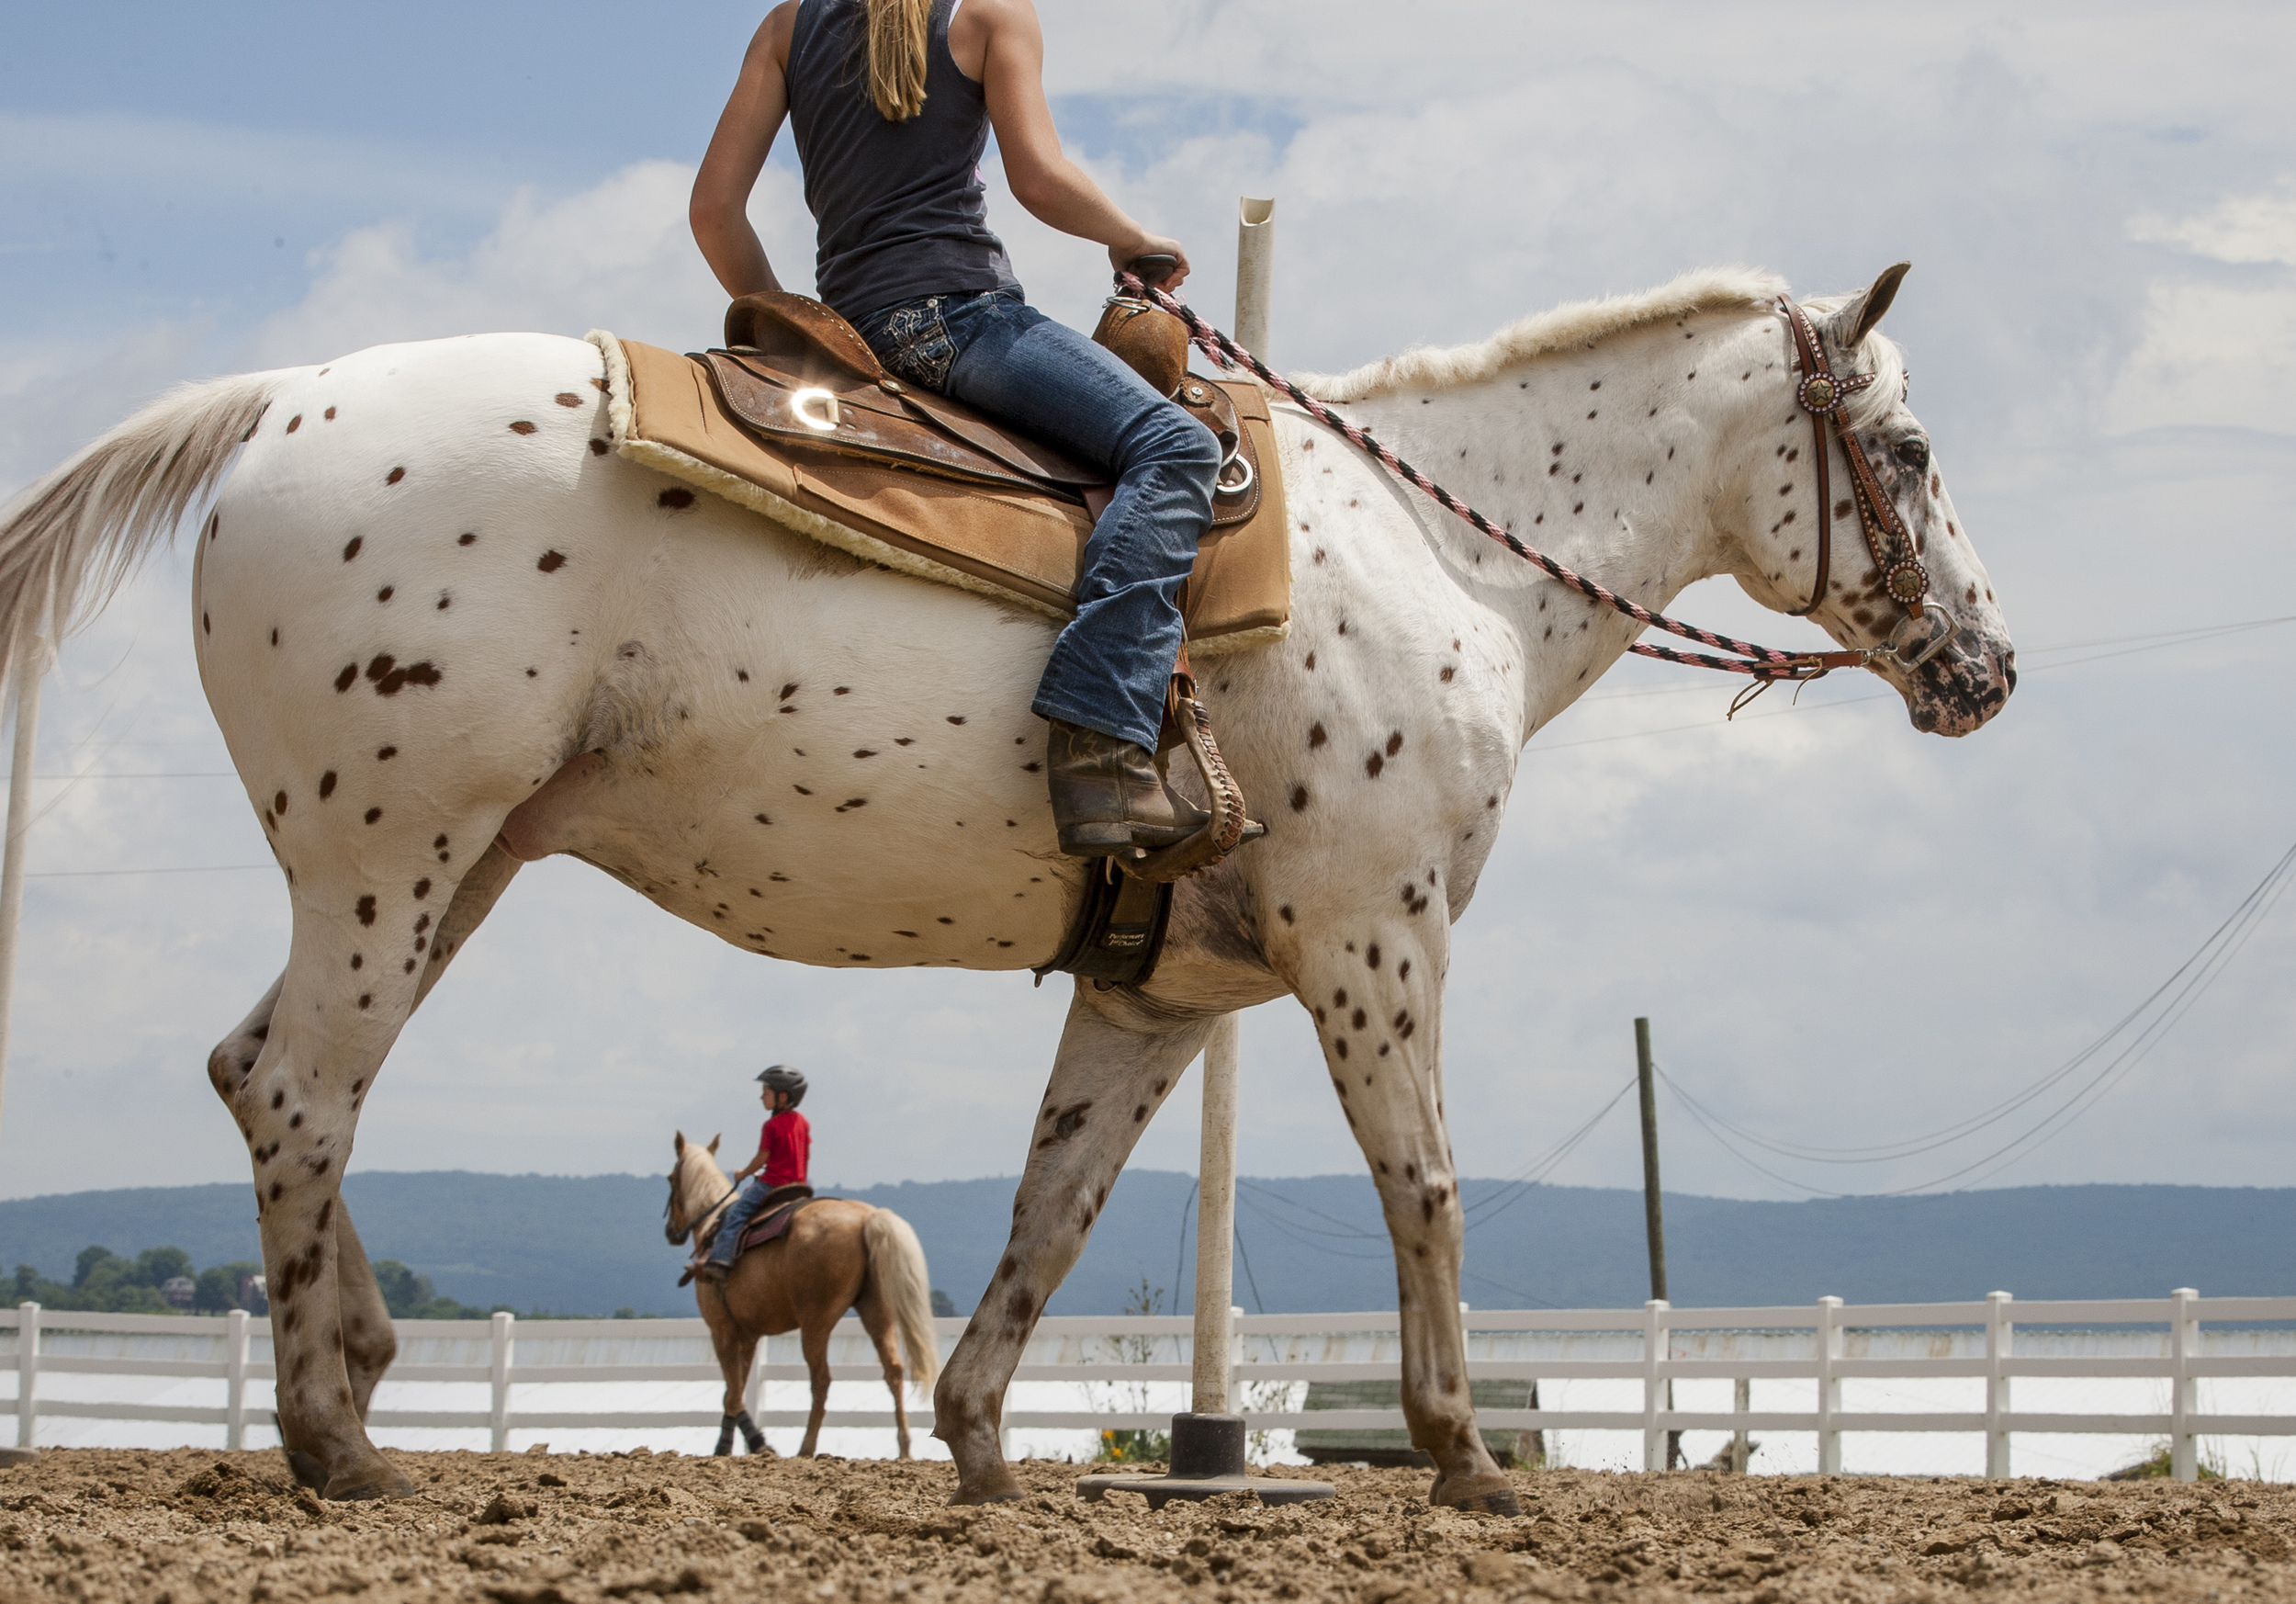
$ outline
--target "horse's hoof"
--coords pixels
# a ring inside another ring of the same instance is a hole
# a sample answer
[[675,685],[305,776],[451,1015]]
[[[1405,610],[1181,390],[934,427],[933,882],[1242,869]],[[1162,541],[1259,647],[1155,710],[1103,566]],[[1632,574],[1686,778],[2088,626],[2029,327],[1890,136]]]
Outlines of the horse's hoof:
[[339,1474],[328,1482],[320,1497],[330,1501],[365,1501],[413,1497],[415,1488],[410,1480],[386,1463],[364,1467]]
[[1517,1517],[1523,1512],[1515,1491],[1503,1475],[1444,1477],[1440,1474],[1429,1492],[1431,1505],[1496,1516]]
[[291,1474],[297,1484],[316,1492],[324,1488],[330,1479],[324,1468],[315,1457],[294,1449],[282,1449]]
[[1022,1501],[1027,1494],[1006,1467],[999,1466],[995,1473],[972,1482],[962,1482],[950,1501],[951,1508]]

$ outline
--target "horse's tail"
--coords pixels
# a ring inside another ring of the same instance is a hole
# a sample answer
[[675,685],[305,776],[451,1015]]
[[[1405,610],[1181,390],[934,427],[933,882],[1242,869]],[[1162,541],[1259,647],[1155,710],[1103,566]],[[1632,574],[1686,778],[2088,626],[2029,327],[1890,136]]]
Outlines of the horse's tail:
[[895,1314],[907,1379],[929,1396],[940,1371],[930,1299],[929,1277],[924,1250],[911,1226],[890,1209],[878,1208],[862,1226],[870,1272]]
[[0,514],[0,674],[26,667],[37,673],[71,629],[100,609],[153,548],[213,486],[292,370],[248,374],[178,387],[112,429],[28,489]]

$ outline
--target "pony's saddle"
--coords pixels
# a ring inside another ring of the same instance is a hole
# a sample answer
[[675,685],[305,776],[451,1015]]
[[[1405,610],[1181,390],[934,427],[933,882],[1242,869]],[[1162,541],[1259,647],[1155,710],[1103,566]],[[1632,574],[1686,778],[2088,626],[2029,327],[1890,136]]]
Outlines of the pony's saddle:
[[[591,336],[606,356],[617,451],[869,561],[1068,617],[1086,542],[1111,488],[1105,474],[961,404],[890,375],[853,328],[827,306],[803,297],[772,292],[741,298],[727,311],[725,348],[683,356],[599,333]],[[1288,625],[1289,577],[1281,491],[1275,440],[1264,395],[1255,387],[1184,375],[1172,397],[1219,439],[1222,458],[1213,519],[1181,603],[1198,652],[1280,639]]]
[[745,1226],[736,1249],[736,1257],[784,1235],[797,1213],[815,1199],[812,1188],[803,1182],[773,1189],[762,1202],[759,1211]]

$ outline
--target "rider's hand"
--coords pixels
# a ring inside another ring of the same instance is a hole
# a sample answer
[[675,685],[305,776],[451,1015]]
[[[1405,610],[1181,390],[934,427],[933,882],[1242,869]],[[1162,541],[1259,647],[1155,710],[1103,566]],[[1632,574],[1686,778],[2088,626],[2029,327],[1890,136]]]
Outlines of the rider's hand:
[[1109,248],[1109,256],[1112,264],[1119,272],[1129,270],[1131,263],[1142,256],[1155,254],[1172,255],[1178,265],[1158,287],[1168,293],[1176,290],[1187,277],[1191,266],[1185,248],[1178,241],[1143,233],[1136,239]]

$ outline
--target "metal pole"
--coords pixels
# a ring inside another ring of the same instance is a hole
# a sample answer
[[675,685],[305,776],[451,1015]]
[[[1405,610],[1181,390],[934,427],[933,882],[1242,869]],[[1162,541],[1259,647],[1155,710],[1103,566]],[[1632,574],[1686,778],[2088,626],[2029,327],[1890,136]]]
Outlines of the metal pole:
[[1214,1022],[1205,1046],[1193,1347],[1193,1413],[1199,1415],[1230,1414],[1230,1380],[1233,1361],[1232,1301],[1237,1089],[1240,1046],[1240,1017],[1231,1012]]
[[[1653,1061],[1650,1044],[1649,1022],[1646,1016],[1635,1019],[1646,1207],[1646,1225],[1649,1260],[1651,1298],[1663,1305],[1668,1299],[1659,1159]],[[1666,1468],[1671,1469],[1680,1456],[1680,1431],[1668,1431]],[[1671,1377],[1666,1384],[1666,1409],[1674,1407]]]
[[15,731],[4,854],[0,854],[0,1106],[4,1106],[15,962],[20,917],[28,833],[32,819],[30,790],[33,775],[40,685],[45,658],[36,643],[16,668]]
[[1269,359],[1270,320],[1272,302],[1273,217],[1277,202],[1272,198],[1242,198],[1240,207],[1234,336],[1239,344],[1264,360]]

